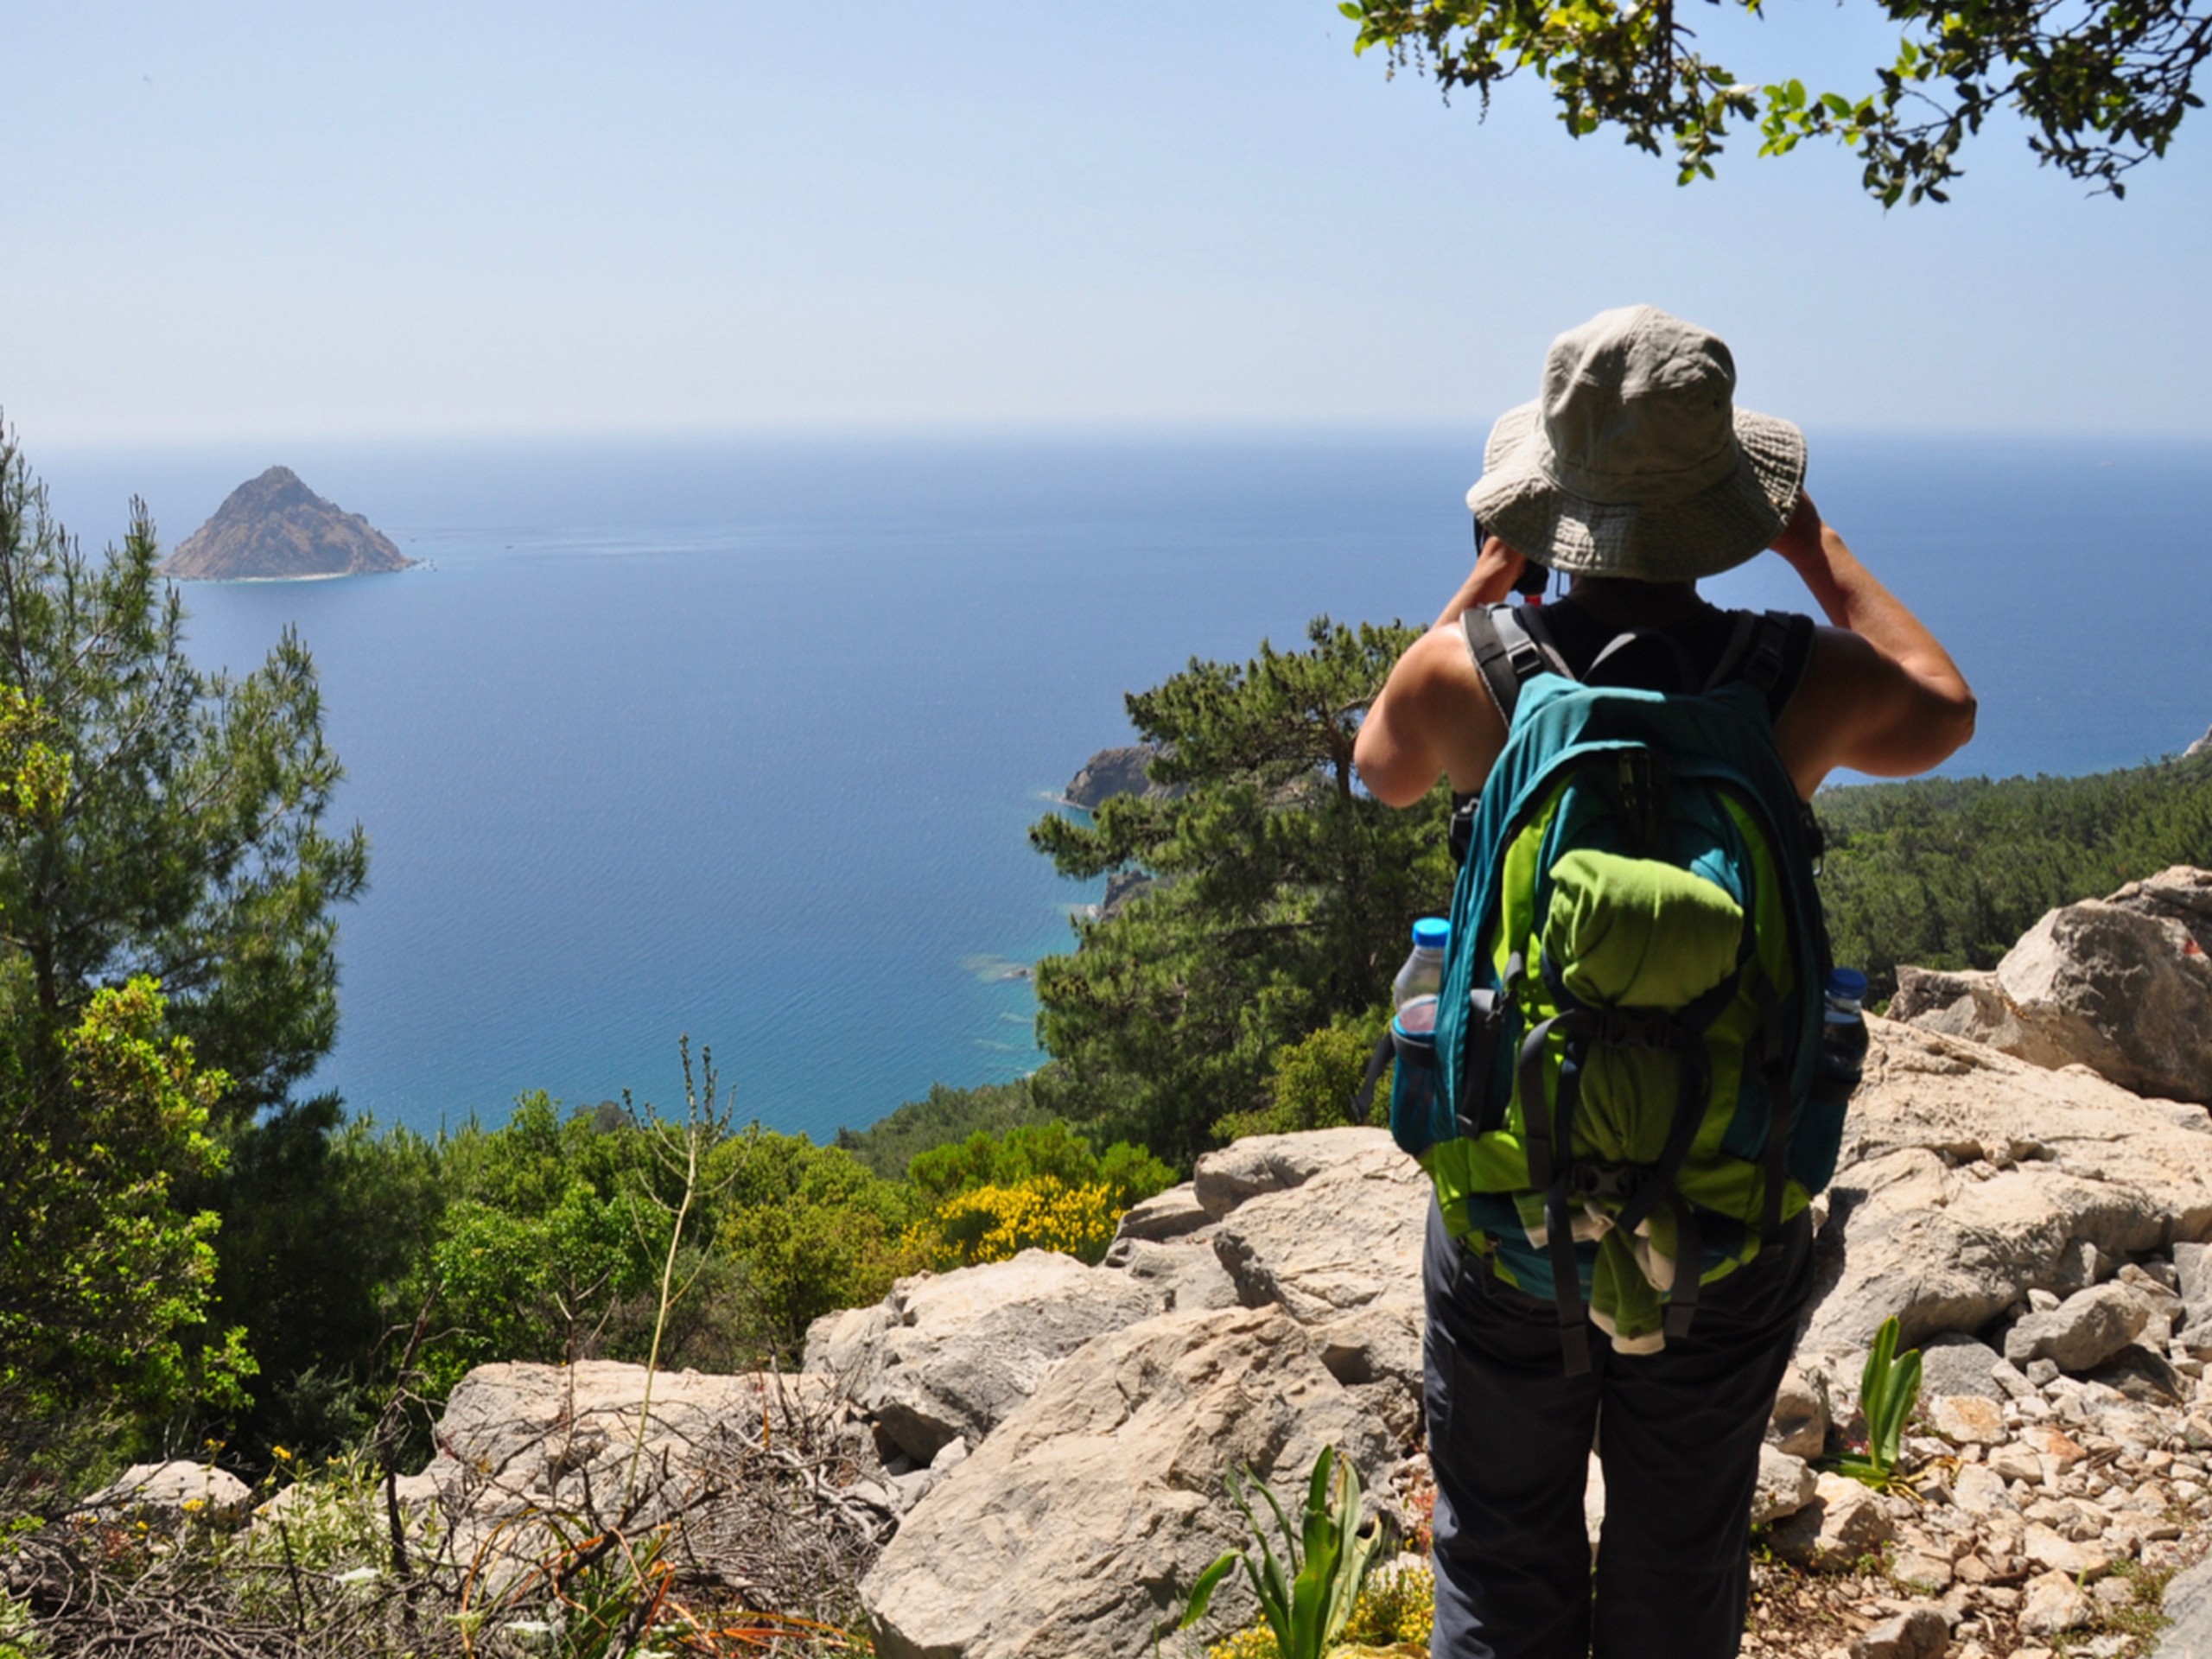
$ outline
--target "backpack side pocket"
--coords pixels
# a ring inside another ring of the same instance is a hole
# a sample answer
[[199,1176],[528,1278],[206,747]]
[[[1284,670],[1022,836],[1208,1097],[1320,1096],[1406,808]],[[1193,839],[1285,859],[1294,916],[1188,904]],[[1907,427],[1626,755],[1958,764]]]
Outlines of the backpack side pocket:
[[1413,998],[1392,1018],[1388,1034],[1394,1058],[1390,1100],[1390,1127],[1394,1140],[1408,1155],[1417,1158],[1437,1142],[1451,1138],[1454,1131],[1448,1103],[1443,1100],[1435,1034],[1437,1000],[1433,995]]

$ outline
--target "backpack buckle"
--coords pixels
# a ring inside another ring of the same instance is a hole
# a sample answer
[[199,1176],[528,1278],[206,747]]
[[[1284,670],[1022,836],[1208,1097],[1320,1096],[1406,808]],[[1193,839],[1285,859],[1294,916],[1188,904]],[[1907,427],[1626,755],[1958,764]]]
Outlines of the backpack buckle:
[[1591,1008],[1590,1040],[1617,1046],[1630,1046],[1656,1050],[1671,1050],[1676,1046],[1674,1033],[1675,1021],[1666,1014],[1634,1013],[1618,1007]]
[[1582,1200],[1595,1199],[1624,1205],[1643,1184],[1645,1173],[1640,1166],[1594,1160],[1576,1160],[1567,1172],[1567,1186],[1571,1196]]

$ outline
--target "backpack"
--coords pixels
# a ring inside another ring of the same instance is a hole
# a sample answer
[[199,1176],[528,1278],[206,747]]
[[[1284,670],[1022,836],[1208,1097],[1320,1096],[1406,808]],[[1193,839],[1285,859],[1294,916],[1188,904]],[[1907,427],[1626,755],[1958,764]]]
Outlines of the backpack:
[[1402,1057],[1391,1094],[1393,1135],[1430,1175],[1447,1229],[1514,1287],[1554,1302],[1569,1375],[1589,1369],[1587,1325],[1594,1322],[1622,1352],[1650,1352],[1689,1327],[1700,1287],[1751,1260],[1833,1176],[1848,1087],[1815,1086],[1829,950],[1817,891],[1818,830],[1776,750],[1769,697],[1784,667],[1790,618],[1743,613],[1717,670],[1699,677],[1677,640],[1649,630],[1619,635],[1578,682],[1550,642],[1539,613],[1497,607],[1464,613],[1469,650],[1508,724],[1508,739],[1471,813],[1436,1019],[1433,1077],[1415,1077]]

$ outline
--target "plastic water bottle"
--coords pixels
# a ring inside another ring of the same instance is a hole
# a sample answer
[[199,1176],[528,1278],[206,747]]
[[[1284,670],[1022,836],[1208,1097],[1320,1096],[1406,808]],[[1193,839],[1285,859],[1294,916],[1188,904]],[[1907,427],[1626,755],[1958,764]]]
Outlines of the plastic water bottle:
[[1412,931],[1413,949],[1392,982],[1394,1007],[1402,1008],[1416,997],[1438,995],[1442,987],[1450,923],[1445,917],[1425,917],[1414,922]]
[[1833,1099],[1847,1097],[1860,1079],[1870,1040],[1861,1009],[1868,982],[1862,971],[1840,967],[1830,971],[1824,989],[1824,1020],[1817,1071],[1819,1078]]

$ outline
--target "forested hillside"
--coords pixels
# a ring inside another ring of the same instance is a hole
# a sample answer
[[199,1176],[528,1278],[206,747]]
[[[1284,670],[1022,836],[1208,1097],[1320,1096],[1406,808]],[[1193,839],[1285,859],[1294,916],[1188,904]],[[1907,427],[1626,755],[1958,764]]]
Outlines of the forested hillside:
[[2111,891],[2172,864],[2212,865],[2212,753],[2123,771],[2078,778],[1927,779],[1827,791],[1815,802],[1829,846],[1821,884],[1838,961],[1864,965],[1879,996],[1893,990],[1897,963],[1946,968],[1993,966],[2024,930],[2051,907]]

